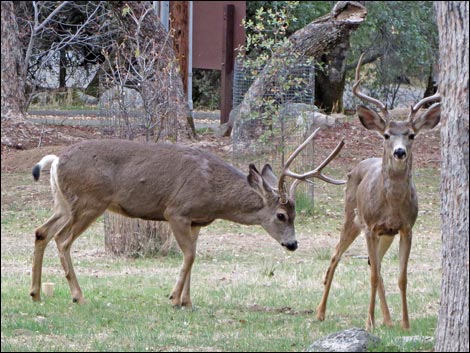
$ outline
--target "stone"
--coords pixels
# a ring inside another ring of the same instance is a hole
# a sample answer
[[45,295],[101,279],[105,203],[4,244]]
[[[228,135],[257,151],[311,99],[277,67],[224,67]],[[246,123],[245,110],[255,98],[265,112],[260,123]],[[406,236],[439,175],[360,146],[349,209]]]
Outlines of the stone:
[[315,342],[309,346],[306,352],[366,352],[369,346],[373,346],[378,344],[380,340],[379,338],[367,332],[366,330],[357,328],[352,328],[331,334]]

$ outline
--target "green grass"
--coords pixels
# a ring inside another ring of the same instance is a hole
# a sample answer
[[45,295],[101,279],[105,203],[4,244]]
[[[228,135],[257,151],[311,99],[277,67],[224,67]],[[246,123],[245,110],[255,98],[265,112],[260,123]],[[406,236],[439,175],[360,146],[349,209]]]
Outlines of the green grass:
[[[319,322],[313,314],[323,291],[322,278],[339,235],[342,219],[343,188],[317,183],[313,213],[298,212],[296,227],[300,248],[295,252],[286,252],[259,227],[250,227],[219,221],[201,231],[196,260],[193,267],[191,292],[195,310],[174,309],[168,299],[182,260],[180,253],[164,258],[125,259],[113,257],[104,251],[103,227],[101,218],[77,240],[72,248],[72,256],[76,272],[87,303],[83,305],[73,304],[53,241],[46,251],[42,281],[55,282],[55,292],[52,298],[43,297],[41,303],[33,303],[29,296],[32,254],[34,246],[34,230],[51,215],[52,201],[47,178],[32,184],[30,175],[25,173],[2,174],[1,321],[1,351],[301,351],[323,336],[351,327],[364,328],[369,300],[369,275],[364,238],[360,236],[344,256],[338,267],[330,295],[325,322]],[[377,327],[374,332],[382,341],[373,351],[430,351],[434,341],[402,341],[405,336],[433,336],[436,327],[441,273],[440,259],[439,184],[439,170],[419,170],[415,180],[420,198],[420,213],[414,231],[414,241],[409,262],[408,299],[412,331],[406,332],[400,329],[401,306],[398,285],[398,240],[393,243],[383,262],[382,269],[389,306],[395,326],[390,329],[381,325],[382,316],[378,304],[376,310]]]

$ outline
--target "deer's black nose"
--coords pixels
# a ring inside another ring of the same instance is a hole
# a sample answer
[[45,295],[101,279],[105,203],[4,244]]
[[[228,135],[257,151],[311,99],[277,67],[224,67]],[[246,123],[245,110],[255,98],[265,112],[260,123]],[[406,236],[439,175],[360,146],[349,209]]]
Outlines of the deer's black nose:
[[393,155],[395,155],[393,156],[399,159],[403,159],[406,158],[406,150],[402,148],[399,148],[395,150]]
[[285,243],[280,244],[285,247],[289,250],[291,251],[295,251],[298,247],[298,243],[297,241],[293,241],[295,242]]

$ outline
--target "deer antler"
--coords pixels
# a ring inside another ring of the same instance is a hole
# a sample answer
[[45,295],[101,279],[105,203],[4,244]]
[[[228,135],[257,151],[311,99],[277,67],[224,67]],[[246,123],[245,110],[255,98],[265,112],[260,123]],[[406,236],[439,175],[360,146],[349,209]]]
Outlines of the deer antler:
[[[301,174],[293,172],[289,169],[290,165],[302,150],[311,142],[321,128],[317,128],[290,156],[286,162],[279,178],[278,188],[281,198],[281,203],[287,203],[288,197],[294,197],[295,188],[300,181],[312,182],[307,179],[315,177],[332,184],[339,185],[346,183],[346,181],[334,179],[326,176],[321,173],[322,169],[332,161],[340,152],[344,145],[344,139],[340,142],[329,156],[317,167],[314,170]],[[284,180],[286,176],[296,179],[291,186],[289,193],[287,191]]]
[[419,109],[425,104],[433,102],[440,101],[441,97],[439,93],[437,91],[434,95],[427,97],[424,98],[414,105],[411,109],[408,120],[411,122],[413,122],[415,116]]
[[353,86],[353,94],[357,96],[359,98],[365,101],[373,104],[377,106],[381,111],[383,115],[384,119],[389,120],[389,113],[387,109],[386,105],[377,99],[368,96],[362,92],[361,93],[360,81],[361,83],[360,76],[360,69],[362,65],[362,59],[363,61],[364,52],[360,57],[357,67],[356,66],[355,82]]

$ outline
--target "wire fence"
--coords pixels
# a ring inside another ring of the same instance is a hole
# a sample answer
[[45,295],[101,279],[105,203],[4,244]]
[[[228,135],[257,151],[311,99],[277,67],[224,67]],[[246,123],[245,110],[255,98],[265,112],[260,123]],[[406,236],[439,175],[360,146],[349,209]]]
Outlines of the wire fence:
[[[259,97],[260,104],[255,107],[247,117],[240,117],[235,123],[232,134],[233,163],[244,169],[250,163],[254,163],[261,170],[264,163],[270,163],[278,174],[289,155],[313,132],[314,124],[314,69],[312,65],[301,63],[290,67],[284,67],[281,73],[266,84],[270,88],[263,90],[266,92],[263,97]],[[252,70],[246,68],[242,60],[238,59],[235,64],[233,85],[233,107],[238,106],[243,100],[245,95],[256,78],[251,74]],[[314,169],[314,145],[313,143],[300,153],[292,167],[299,173]],[[313,185],[303,183],[298,187],[296,200],[306,204],[307,209],[313,208],[313,202],[314,190]],[[256,69],[258,73],[262,69]]]
[[[301,85],[294,88],[290,87],[282,92],[284,102],[298,103],[313,104],[314,100],[314,88],[315,84],[314,77],[315,72],[313,66],[305,63],[301,63],[292,67],[286,68],[286,72],[289,71],[291,78],[299,78]],[[233,94],[233,105],[234,107],[241,103],[246,93],[254,81],[253,70],[252,68],[247,68],[244,64],[243,59],[237,58],[234,67]],[[274,98],[276,95],[272,92],[269,96]],[[260,67],[256,71],[261,72]]]

